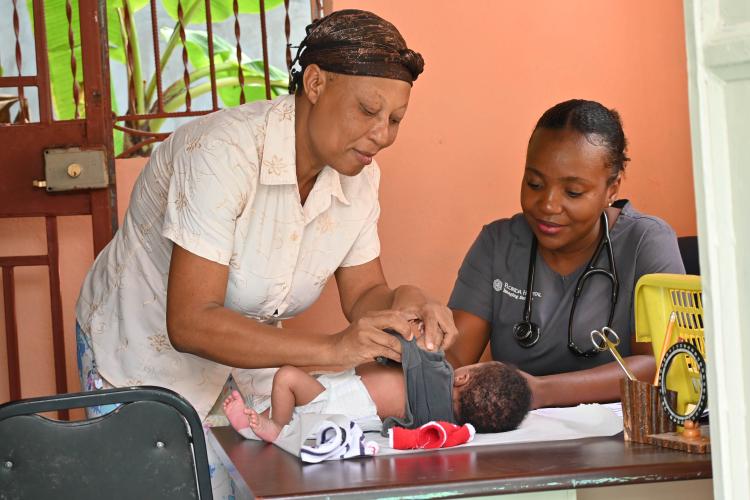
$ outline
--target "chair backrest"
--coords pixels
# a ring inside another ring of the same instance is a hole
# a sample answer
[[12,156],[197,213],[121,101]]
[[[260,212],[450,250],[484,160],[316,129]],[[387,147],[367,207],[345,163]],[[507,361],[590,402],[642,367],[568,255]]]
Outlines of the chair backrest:
[[[194,408],[177,393],[158,387],[131,387],[81,393],[76,393],[14,401],[0,406],[0,499],[94,498],[121,499],[155,498],[162,499],[212,499],[205,440],[200,420]],[[38,413],[107,404],[122,404],[116,410],[103,416],[80,421],[59,421],[46,418]]]
[[678,245],[679,249],[685,269],[686,274],[696,275],[700,275],[700,270],[698,244],[697,236],[684,236],[678,238]]

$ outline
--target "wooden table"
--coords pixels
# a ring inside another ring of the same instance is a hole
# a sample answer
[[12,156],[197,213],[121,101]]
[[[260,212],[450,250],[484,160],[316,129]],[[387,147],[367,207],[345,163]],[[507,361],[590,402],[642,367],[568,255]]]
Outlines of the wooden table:
[[710,454],[700,455],[632,443],[623,443],[622,433],[612,437],[525,444],[482,446],[328,462],[320,464],[304,464],[297,458],[270,444],[244,439],[228,426],[211,429],[208,435],[209,442],[219,454],[239,488],[248,490],[258,497],[272,498],[309,497],[346,497],[355,494],[361,498],[419,496],[436,496],[442,498],[575,489],[616,485],[712,478]]

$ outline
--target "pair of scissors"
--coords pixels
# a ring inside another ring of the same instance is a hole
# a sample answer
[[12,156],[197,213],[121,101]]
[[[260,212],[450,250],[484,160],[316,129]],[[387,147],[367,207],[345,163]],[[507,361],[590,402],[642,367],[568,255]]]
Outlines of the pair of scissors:
[[636,378],[630,370],[626,366],[623,359],[616,348],[620,344],[620,339],[617,333],[612,329],[605,326],[600,330],[593,330],[590,335],[595,350],[600,352],[609,350],[626,375],[631,380],[636,380]]

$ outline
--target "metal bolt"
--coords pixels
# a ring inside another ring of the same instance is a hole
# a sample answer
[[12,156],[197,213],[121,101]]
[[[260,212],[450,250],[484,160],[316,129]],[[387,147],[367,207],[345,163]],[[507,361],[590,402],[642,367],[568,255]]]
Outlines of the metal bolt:
[[47,185],[46,180],[33,180],[32,183],[34,187],[41,188],[46,188]]
[[161,441],[157,441],[156,443],[156,447],[159,448],[164,448],[165,446],[165,444]]
[[13,463],[12,461],[7,461],[3,464],[5,468],[10,469],[12,468],[14,464]]
[[67,173],[70,177],[75,178],[76,178],[80,175],[82,171],[82,167],[80,164],[76,163],[71,163],[67,168]]

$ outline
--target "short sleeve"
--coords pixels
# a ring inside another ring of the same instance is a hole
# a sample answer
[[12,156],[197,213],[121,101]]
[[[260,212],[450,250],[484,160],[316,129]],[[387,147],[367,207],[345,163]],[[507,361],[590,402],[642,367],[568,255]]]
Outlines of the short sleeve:
[[467,253],[460,268],[448,305],[452,309],[462,310],[478,316],[488,322],[492,322],[492,267],[494,251],[494,245],[491,235],[489,226],[485,226]]
[[245,124],[230,116],[220,116],[225,112],[218,112],[206,121],[197,120],[195,124],[177,130],[171,142],[173,172],[170,181],[162,235],[192,253],[224,265],[228,264],[233,252],[236,220],[253,197],[257,183],[258,167],[257,151],[250,132]]
[[[655,221],[643,235],[637,250],[636,258],[635,279],[633,286],[633,294],[637,282],[643,275],[657,273],[684,274],[685,270],[680,253],[675,232],[664,221]],[[635,310],[633,306],[630,315],[631,332],[635,332]]]
[[650,228],[644,233],[637,251],[636,275],[637,279],[646,274],[659,273],[685,274],[685,270],[680,253],[675,232],[665,222],[659,221],[652,224]]
[[378,197],[380,174],[379,168],[375,166],[364,174],[369,176],[368,182],[368,186],[371,191],[372,201],[372,206],[369,212],[362,228],[354,243],[342,262],[339,267],[350,267],[367,263],[378,257],[380,253],[380,244],[378,232],[378,224],[380,213],[380,207]]

